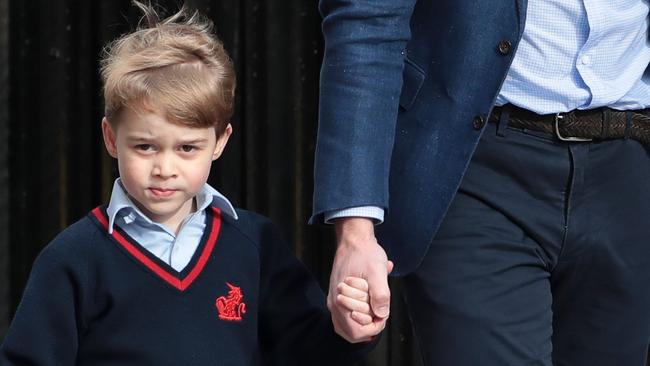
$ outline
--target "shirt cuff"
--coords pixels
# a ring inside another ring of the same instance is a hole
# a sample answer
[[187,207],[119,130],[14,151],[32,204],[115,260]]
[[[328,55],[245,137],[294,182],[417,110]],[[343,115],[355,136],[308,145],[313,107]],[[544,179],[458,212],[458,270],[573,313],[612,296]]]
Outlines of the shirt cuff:
[[334,219],[345,217],[361,217],[373,219],[375,224],[379,224],[383,223],[384,219],[384,211],[381,207],[375,206],[360,206],[340,210],[336,210],[325,212],[324,217],[326,224],[332,224]]

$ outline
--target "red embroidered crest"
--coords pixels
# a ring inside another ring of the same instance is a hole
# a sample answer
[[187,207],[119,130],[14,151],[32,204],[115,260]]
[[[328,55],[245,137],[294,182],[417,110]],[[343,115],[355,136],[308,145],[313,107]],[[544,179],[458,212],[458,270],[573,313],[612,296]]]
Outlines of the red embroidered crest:
[[242,315],[246,313],[246,304],[242,302],[243,298],[243,294],[240,287],[238,287],[226,282],[229,289],[227,296],[221,296],[216,299],[215,305],[218,311],[220,319],[230,321],[242,321]]

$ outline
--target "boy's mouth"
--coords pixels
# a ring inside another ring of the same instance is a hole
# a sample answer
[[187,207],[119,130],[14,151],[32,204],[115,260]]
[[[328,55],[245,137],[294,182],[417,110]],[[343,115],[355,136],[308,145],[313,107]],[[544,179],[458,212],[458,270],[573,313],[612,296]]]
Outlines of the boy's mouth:
[[151,187],[149,189],[151,193],[155,196],[160,197],[168,197],[174,194],[178,190],[174,189],[167,189]]

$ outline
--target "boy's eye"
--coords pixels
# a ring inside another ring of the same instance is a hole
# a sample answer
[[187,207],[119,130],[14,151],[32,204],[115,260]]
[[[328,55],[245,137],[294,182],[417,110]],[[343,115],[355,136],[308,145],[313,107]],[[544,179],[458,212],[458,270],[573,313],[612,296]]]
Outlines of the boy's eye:
[[196,148],[196,147],[192,145],[182,145],[181,148],[182,151],[185,152],[191,152],[197,149]]
[[151,144],[139,144],[134,147],[138,150],[145,151],[149,151],[153,148]]

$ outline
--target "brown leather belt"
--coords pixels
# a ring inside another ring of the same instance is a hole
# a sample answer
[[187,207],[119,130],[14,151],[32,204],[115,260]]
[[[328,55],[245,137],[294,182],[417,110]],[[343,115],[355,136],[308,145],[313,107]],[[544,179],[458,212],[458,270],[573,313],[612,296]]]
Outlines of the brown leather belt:
[[587,141],[626,138],[637,140],[650,147],[650,109],[631,111],[619,111],[604,107],[588,110],[579,110],[563,113],[540,115],[524,109],[510,105],[494,108],[488,121],[497,122],[503,117],[507,119],[508,126],[516,128],[545,132],[554,135],[562,141]]

